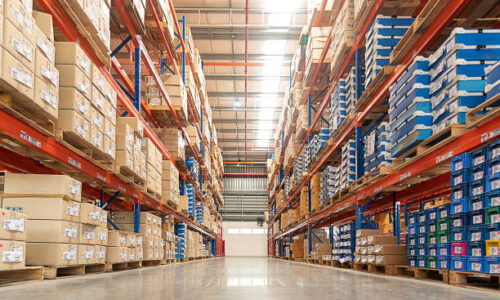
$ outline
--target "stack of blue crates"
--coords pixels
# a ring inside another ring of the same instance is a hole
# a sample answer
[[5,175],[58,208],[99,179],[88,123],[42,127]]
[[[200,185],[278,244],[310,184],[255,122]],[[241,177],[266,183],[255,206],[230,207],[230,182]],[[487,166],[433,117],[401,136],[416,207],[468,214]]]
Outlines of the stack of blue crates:
[[187,157],[185,160],[188,171],[190,171],[195,179],[197,179],[199,176],[199,167],[198,163],[195,159],[194,157]]
[[391,135],[391,155],[396,158],[432,135],[432,114],[429,93],[429,87],[430,79],[428,67],[428,59],[418,56],[398,79],[390,88],[389,107],[389,115]]
[[304,171],[304,160],[302,156],[297,156],[296,160],[295,160],[293,168],[293,173],[294,177],[293,179],[295,185],[299,180],[301,178],[302,174]]
[[338,168],[333,166],[327,166],[325,170],[323,170],[321,180],[320,187],[321,185],[320,196],[320,202],[323,204],[328,203],[332,197],[336,194],[336,186],[337,184],[336,175],[338,171]]
[[318,157],[319,153],[329,139],[329,128],[321,128],[319,133],[313,136],[310,141],[308,145],[306,147],[304,152],[306,157],[305,169],[307,170],[312,162]]
[[191,184],[186,184],[186,192],[188,208],[188,215],[194,217],[195,217],[195,208],[196,198],[194,186]]
[[290,176],[286,176],[284,180],[284,186],[285,196],[288,197],[290,190]]
[[311,151],[311,147],[308,145],[307,144],[304,148],[303,158],[304,166],[303,171],[306,172],[307,172],[310,165],[312,161]]
[[195,219],[201,224],[203,224],[204,210],[204,208],[203,203],[199,202],[197,202],[196,205],[196,215]]
[[366,37],[366,42],[365,63],[366,67],[365,84],[366,87],[375,79],[377,74],[382,70],[384,66],[389,65],[390,61],[390,55],[393,49],[398,43],[412,24],[415,18],[410,17],[397,17],[377,15],[367,32]]
[[364,141],[364,164],[365,174],[381,166],[392,166],[392,159],[390,151],[391,146],[390,141],[390,127],[388,122],[381,122],[379,126],[369,134],[365,136]]
[[184,223],[176,223],[174,226],[174,232],[176,236],[175,251],[175,258],[178,259],[184,259],[186,254],[186,245],[187,225]]
[[333,231],[332,238],[333,236],[332,260],[341,262],[341,263],[354,261],[354,254],[356,242],[356,233],[354,221],[347,224],[339,226],[334,226]]
[[468,111],[484,102],[486,98],[484,93],[486,85],[485,68],[497,62],[500,58],[500,29],[482,29],[478,30],[472,29],[455,28],[447,39],[436,52],[429,57],[429,63],[431,79],[430,91],[433,114],[433,132],[437,133],[451,124],[465,124],[465,116]]
[[[493,65],[488,67],[485,69],[486,77],[486,85],[485,89],[486,97],[486,101],[490,100],[496,96],[500,93],[500,61],[497,62],[497,63]],[[493,105],[490,106],[494,107],[498,106],[500,105],[500,101],[496,101]]]
[[346,144],[342,146],[341,162],[340,183],[340,189],[341,191],[349,187],[351,183],[356,180],[356,143],[353,139],[349,139]]
[[[357,82],[356,81],[356,68],[354,65],[349,72],[347,77],[345,80],[346,107],[346,115],[348,115],[352,112],[354,112],[355,106],[357,102],[356,93]],[[360,91],[361,95],[364,91],[365,71],[364,64],[361,70]]]
[[340,79],[334,89],[331,95],[330,108],[330,120],[329,124],[330,134],[331,135],[335,134],[335,132],[346,118],[346,102],[345,83],[345,79]]

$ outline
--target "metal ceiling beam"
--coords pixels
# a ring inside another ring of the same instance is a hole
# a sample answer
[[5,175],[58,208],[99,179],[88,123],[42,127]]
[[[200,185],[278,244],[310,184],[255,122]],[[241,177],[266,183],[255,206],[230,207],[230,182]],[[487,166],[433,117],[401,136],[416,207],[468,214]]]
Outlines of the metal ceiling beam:
[[[217,129],[217,133],[221,134],[224,133],[232,134],[236,134],[240,132],[243,132],[243,129],[232,128],[230,129]],[[247,129],[247,132],[251,133],[268,132],[268,131],[272,132],[275,130],[273,129]]]
[[[228,60],[233,59],[239,61],[241,61],[245,59],[244,54],[219,53],[201,53],[201,56],[204,61],[213,60]],[[293,58],[293,54],[274,55],[260,54],[248,54],[248,59],[253,61],[256,60],[264,60],[269,59],[274,57],[278,58],[282,58],[284,60],[290,60]],[[205,77],[207,76],[206,74]]]
[[[227,92],[207,91],[208,97],[233,97],[231,98],[238,97],[244,97],[246,93],[242,92]],[[276,93],[272,93],[254,92],[248,92],[248,97],[264,97],[275,96],[279,98],[284,96],[284,93],[280,92]]]
[[[233,153],[243,153],[244,151],[243,147],[224,147],[222,144],[222,150],[223,154],[226,153],[230,152]],[[267,153],[268,151],[267,149],[257,148],[250,148],[249,147],[248,152],[260,153]],[[271,148],[270,146],[269,148]]]
[[[240,120],[234,119],[212,119],[212,123],[227,124],[243,122],[245,121],[244,119]],[[273,122],[273,123],[278,121],[278,119],[247,119],[247,122]]]
[[[208,7],[176,7],[176,12],[179,13],[224,13],[243,14],[246,12],[245,8]],[[276,12],[268,9],[262,8],[252,8],[248,11],[250,15],[255,14],[267,14],[276,13]],[[295,14],[308,14],[308,8],[295,8],[293,12]]]
[[[282,111],[282,107],[278,108],[260,107],[251,107],[246,109],[248,110],[246,111],[255,111],[253,112],[262,111],[271,111],[280,112]],[[217,107],[212,107],[212,111],[244,111],[244,109],[242,108],[235,108],[231,106],[225,106],[227,107],[219,106],[215,106]]]
[[[198,40],[240,40],[244,41],[245,37],[244,33],[218,32],[199,32],[193,31],[192,34],[193,39]],[[270,32],[264,32],[262,33],[252,33],[249,38],[249,40],[257,40],[261,41],[274,40],[299,40],[301,32],[294,33],[290,33]]]
[[[244,80],[244,74],[214,74],[210,75],[205,75],[205,79],[208,80]],[[286,75],[264,76],[256,75],[249,75],[248,78],[249,81],[263,81],[273,79],[288,80],[290,77]]]

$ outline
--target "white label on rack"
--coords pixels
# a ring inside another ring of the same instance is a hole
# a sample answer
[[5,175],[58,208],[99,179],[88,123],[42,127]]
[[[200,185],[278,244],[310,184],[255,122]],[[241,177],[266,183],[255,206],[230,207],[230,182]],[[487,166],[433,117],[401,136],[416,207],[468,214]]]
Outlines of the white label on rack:
[[494,214],[496,215],[491,215],[491,224],[493,224],[500,223],[500,214]]
[[83,259],[89,260],[87,259],[92,259],[94,255],[94,249],[92,248],[88,249],[87,251],[83,251],[82,255]]
[[471,241],[480,241],[481,239],[481,232],[475,232],[471,233]]
[[472,203],[472,208],[474,211],[479,210],[483,209],[482,208],[482,201],[480,201]]
[[462,253],[462,246],[456,246],[455,248],[454,246],[455,254],[461,255]]
[[77,59],[77,65],[81,67],[85,72],[89,72],[90,70],[90,60],[86,57],[83,54],[83,51],[82,54],[82,55],[78,56]]
[[482,249],[480,248],[473,248],[472,251],[472,256],[482,256]]
[[445,261],[441,261],[440,265],[442,269],[447,269],[447,262]]
[[473,217],[473,224],[482,224],[483,222],[483,216],[481,215],[476,215],[474,216]]
[[494,274],[500,274],[500,264],[490,264],[489,269],[489,273]]
[[462,233],[458,232],[454,235],[456,241],[462,241]]
[[64,231],[65,237],[72,238],[76,238],[78,234],[78,227],[76,226],[69,226],[69,227],[64,229]]
[[419,260],[419,267],[425,267],[425,260]]
[[41,75],[46,78],[55,86],[57,86],[59,82],[58,79],[58,74],[57,69],[53,68],[49,66],[43,66],[41,69]]
[[492,171],[492,175],[500,172],[500,164],[498,164],[494,165],[491,169]]
[[461,170],[463,167],[463,162],[461,161],[457,162],[455,164],[455,171]]
[[492,208],[493,207],[498,206],[500,206],[500,197],[496,196],[498,197],[494,197],[490,199]]
[[48,40],[40,38],[38,38],[37,41],[37,45],[40,49],[46,56],[51,63],[54,63],[55,56],[55,52],[53,47],[51,47],[51,45]]
[[497,146],[497,147],[492,150],[492,159],[493,159],[499,156],[500,154],[500,147]]
[[68,188],[68,192],[73,195],[80,195],[81,193],[81,184],[79,183],[72,183],[74,184],[70,184]]
[[8,263],[12,263],[23,262],[24,256],[24,248],[21,246],[11,246],[8,251],[3,251],[2,254],[2,262]]
[[415,256],[415,249],[411,249],[410,252],[410,256]]
[[498,256],[499,254],[499,247],[490,247],[490,253],[489,253],[490,255],[488,256]]
[[462,227],[462,220],[460,219],[454,219],[453,222],[454,227]]
[[410,228],[410,234],[414,235],[415,233],[416,235],[416,231],[415,228]]
[[462,175],[455,177],[454,180],[454,185],[458,185],[458,184],[462,183],[463,177]]
[[24,68],[20,67],[18,68],[12,67],[10,69],[11,77],[15,80],[30,88],[33,88],[33,79],[32,77]]
[[19,218],[13,217],[15,218],[8,219],[4,219],[3,228],[5,230],[11,231],[24,232],[25,225],[25,221],[24,218]]

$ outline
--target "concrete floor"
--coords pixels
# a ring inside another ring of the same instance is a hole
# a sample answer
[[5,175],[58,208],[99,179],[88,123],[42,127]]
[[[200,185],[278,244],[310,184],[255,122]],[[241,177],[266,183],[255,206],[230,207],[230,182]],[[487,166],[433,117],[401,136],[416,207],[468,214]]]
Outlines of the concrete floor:
[[228,257],[181,264],[78,277],[0,288],[0,299],[37,299],[69,299],[73,300],[116,299],[194,299],[198,300],[211,299],[236,299],[240,300],[287,299],[361,299],[365,300],[414,299],[432,299],[475,300],[500,299],[500,294],[484,292],[441,284],[402,278],[368,274],[349,270],[312,266],[265,258],[234,258]]

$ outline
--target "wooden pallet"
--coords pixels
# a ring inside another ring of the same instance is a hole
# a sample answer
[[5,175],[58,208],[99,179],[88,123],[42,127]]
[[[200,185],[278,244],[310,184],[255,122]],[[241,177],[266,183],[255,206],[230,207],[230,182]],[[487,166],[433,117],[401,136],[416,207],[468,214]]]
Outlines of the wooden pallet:
[[44,266],[35,266],[33,267],[25,267],[24,269],[10,270],[4,270],[0,271],[0,287],[15,285],[19,284],[30,283],[44,280]]
[[[176,121],[173,113],[167,105],[150,105],[149,107],[152,114],[158,122],[160,126],[165,127],[177,127],[177,121]],[[188,118],[186,114],[187,113],[182,107],[177,105],[172,105],[183,127],[188,127]]]
[[[134,7],[133,0],[122,0],[125,7],[137,32],[138,35],[145,35],[145,26],[142,22],[139,14]],[[128,34],[128,30],[126,26],[123,21],[123,19],[120,14],[119,10],[113,2],[110,10],[112,22],[111,20],[111,28],[112,32],[119,34]]]
[[123,180],[128,183],[134,185],[139,189],[145,191],[146,188],[145,183],[145,179],[139,176],[132,170],[126,166],[122,166],[116,165],[115,168],[114,173]]
[[368,173],[351,184],[350,189],[351,193],[358,190],[365,186],[367,186],[376,181],[392,173],[392,167],[386,166],[381,166],[379,167],[374,169]]
[[55,120],[49,114],[45,113],[43,109],[33,102],[15,99],[11,94],[5,93],[0,93],[0,108],[20,120],[21,120],[30,126],[33,127],[42,133],[48,136],[54,136],[56,128],[55,124]]
[[449,283],[453,285],[458,286],[489,291],[493,291],[500,292],[500,274],[490,274],[467,272],[449,270]]
[[351,262],[346,262],[340,263],[342,262],[332,260],[330,263],[333,267],[342,268],[352,269],[353,267],[353,263]]
[[500,101],[500,94],[497,95],[486,101],[469,111],[466,115],[467,127],[471,128],[479,126],[489,120],[499,115],[500,111],[500,103],[496,103]]
[[113,263],[114,264],[109,263],[105,264],[105,271],[108,272],[125,270],[132,269],[142,268],[142,262],[140,261],[133,261],[133,262]]
[[[407,0],[403,1],[397,0],[384,0],[382,7],[378,9],[378,14],[386,15],[407,16],[411,16],[415,10],[420,4],[420,0]],[[355,19],[355,31],[360,32],[362,27],[367,19],[373,7],[377,1],[375,0],[367,0],[363,2],[358,14]]]
[[75,265],[73,266],[45,266],[44,269],[44,279],[58,279],[72,277],[77,276],[81,276],[85,275],[85,266],[83,265]]
[[167,262],[163,263],[161,263],[165,261],[164,260],[146,260],[142,261],[142,266],[145,267],[158,266],[166,263]]
[[397,266],[395,265],[390,267],[391,269],[391,275],[395,276],[408,277],[412,277],[416,279],[431,281],[437,281],[445,283],[449,283],[449,270],[445,269],[423,268],[404,266]]

